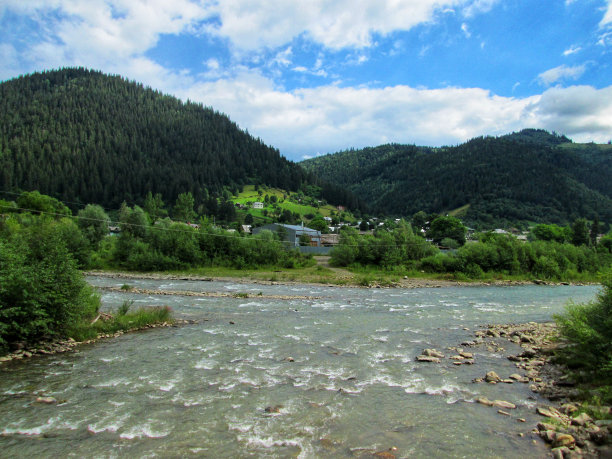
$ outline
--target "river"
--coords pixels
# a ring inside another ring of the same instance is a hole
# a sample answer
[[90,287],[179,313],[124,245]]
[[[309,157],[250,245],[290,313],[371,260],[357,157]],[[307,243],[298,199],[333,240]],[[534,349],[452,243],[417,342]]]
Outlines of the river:
[[[529,433],[536,423],[535,404],[546,403],[525,384],[474,384],[471,380],[494,368],[503,378],[517,370],[505,357],[519,348],[504,340],[502,352],[474,348],[476,364],[455,366],[447,359],[440,364],[418,363],[414,358],[425,348],[445,349],[473,339],[473,330],[486,323],[548,321],[570,298],[579,303],[593,298],[598,288],[591,286],[456,287],[431,289],[370,289],[296,285],[262,285],[221,282],[111,279],[90,276],[89,282],[97,286],[120,286],[126,282],[138,288],[235,293],[235,297],[200,297],[149,295],[103,291],[103,308],[113,310],[128,298],[137,305],[170,305],[176,318],[195,319],[196,323],[133,333],[77,348],[75,352],[11,362],[0,366],[0,457],[359,457],[394,447],[396,457],[505,457],[549,457],[545,444]],[[519,406],[508,416],[499,415],[495,409],[472,402],[477,395],[511,401]],[[58,405],[35,404],[36,393],[56,397]],[[265,298],[276,295],[303,297],[290,300]],[[241,299],[242,292],[256,296]]]

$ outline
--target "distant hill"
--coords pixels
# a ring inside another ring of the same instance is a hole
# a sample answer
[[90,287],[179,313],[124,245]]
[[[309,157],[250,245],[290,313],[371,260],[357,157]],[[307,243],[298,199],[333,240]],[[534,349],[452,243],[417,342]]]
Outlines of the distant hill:
[[239,129],[228,117],[202,105],[180,100],[122,78],[80,68],[69,68],[24,76],[0,84],[0,191],[37,190],[65,201],[100,204],[115,208],[123,201],[142,203],[147,192],[161,193],[166,203],[172,204],[180,193],[192,191],[197,204],[226,189],[236,191],[244,184],[260,184],[295,191],[309,185],[321,188],[322,197],[333,203],[354,207],[359,205],[352,195],[344,189],[323,183],[296,164],[281,156],[278,151]]
[[486,227],[531,222],[565,223],[580,217],[593,218],[596,214],[601,221],[612,222],[612,149],[611,145],[573,144],[568,138],[540,130],[529,129],[499,137],[480,137],[454,147],[433,148],[394,144],[356,150],[351,150],[307,160],[301,163],[306,170],[317,174],[321,179],[331,181],[352,191],[366,202],[374,213],[402,216],[410,216],[421,210],[428,212],[449,212],[461,208],[459,214],[469,224]]

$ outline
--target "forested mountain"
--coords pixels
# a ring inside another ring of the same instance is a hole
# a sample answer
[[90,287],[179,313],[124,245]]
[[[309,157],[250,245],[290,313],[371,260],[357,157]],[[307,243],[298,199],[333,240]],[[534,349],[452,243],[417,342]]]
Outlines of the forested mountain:
[[141,204],[147,192],[160,193],[166,202],[173,202],[180,193],[191,192],[197,204],[205,203],[210,195],[220,194],[224,189],[236,189],[245,184],[263,184],[296,192],[305,185],[322,186],[322,197],[333,203],[355,208],[358,204],[353,196],[342,188],[322,183],[299,166],[281,156],[278,151],[242,131],[228,117],[202,105],[179,100],[122,78],[80,68],[70,68],[24,76],[0,84],[0,191],[37,190],[65,201],[85,203],[96,203],[116,209],[123,200]]
[[420,210],[442,213],[466,206],[461,216],[466,222],[479,226],[514,224],[527,221],[557,223],[565,223],[580,217],[592,219],[597,215],[601,221],[612,222],[612,148],[608,145],[574,144],[565,137],[539,130],[529,129],[500,137],[480,137],[454,147],[432,148],[404,145],[389,145],[341,152],[308,160],[301,163],[305,169],[318,174],[320,178],[347,187],[370,206],[371,211],[385,214],[409,216]]

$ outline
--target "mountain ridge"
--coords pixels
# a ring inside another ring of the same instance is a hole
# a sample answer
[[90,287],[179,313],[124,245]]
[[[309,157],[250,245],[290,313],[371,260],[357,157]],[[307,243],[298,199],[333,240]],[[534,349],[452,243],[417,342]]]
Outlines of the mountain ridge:
[[101,204],[116,209],[122,201],[142,203],[148,192],[161,193],[165,201],[172,203],[180,193],[191,192],[197,204],[204,205],[211,195],[222,196],[227,189],[236,190],[246,184],[262,184],[295,191],[306,185],[320,186],[322,197],[333,203],[353,207],[360,206],[356,199],[344,190],[322,182],[299,166],[280,155],[279,151],[243,131],[225,115],[200,104],[186,102],[121,77],[83,68],[67,68],[34,73],[0,83],[0,191],[36,190],[64,201]]
[[480,226],[520,224],[530,222],[565,223],[580,217],[592,218],[596,216],[604,221],[612,222],[612,150],[607,145],[585,144],[574,145],[567,137],[541,130],[529,129],[497,137],[478,137],[456,146],[434,148],[395,144],[346,151],[310,159],[299,163],[307,170],[347,188],[365,201],[373,212],[399,216],[409,216],[420,210],[442,213],[470,204],[464,218],[468,223]]

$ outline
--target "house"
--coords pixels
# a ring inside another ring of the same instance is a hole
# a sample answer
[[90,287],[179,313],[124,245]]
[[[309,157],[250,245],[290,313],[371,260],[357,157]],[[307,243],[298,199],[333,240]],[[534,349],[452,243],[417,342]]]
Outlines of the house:
[[340,236],[339,234],[322,234],[321,237],[321,244],[326,247],[330,246],[334,246],[338,244],[339,244]]
[[252,206],[253,209],[262,209],[264,208],[264,204],[261,202],[254,202]]
[[304,226],[283,224],[277,223],[273,223],[252,229],[252,234],[256,235],[262,231],[267,230],[277,233],[280,231],[284,233],[284,240],[288,242],[290,247],[300,247],[300,238],[303,234],[309,237],[309,246],[317,247],[321,247],[321,232]]
[[252,225],[242,225],[242,230],[245,234],[246,233],[250,234],[251,232]]

